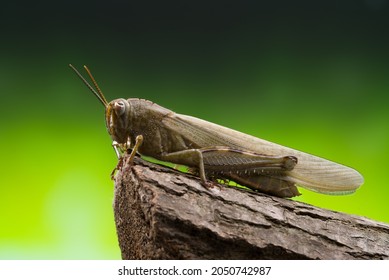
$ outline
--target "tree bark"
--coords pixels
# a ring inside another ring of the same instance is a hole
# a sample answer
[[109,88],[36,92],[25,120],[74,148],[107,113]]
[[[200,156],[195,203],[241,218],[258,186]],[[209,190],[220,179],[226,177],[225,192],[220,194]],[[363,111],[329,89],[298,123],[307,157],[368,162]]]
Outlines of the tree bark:
[[117,233],[123,259],[389,259],[389,225],[360,217],[322,209],[299,202],[270,196],[259,193],[222,185],[208,189],[203,186],[198,178],[169,168],[147,162],[137,157],[130,166],[125,159],[115,178],[115,189],[114,210]]

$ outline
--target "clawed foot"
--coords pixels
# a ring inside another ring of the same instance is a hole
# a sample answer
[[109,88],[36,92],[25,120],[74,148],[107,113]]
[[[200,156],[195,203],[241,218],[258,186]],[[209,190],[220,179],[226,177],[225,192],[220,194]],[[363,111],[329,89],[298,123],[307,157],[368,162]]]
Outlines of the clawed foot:
[[112,171],[110,175],[112,181],[113,180],[114,180],[116,172],[122,169],[124,160],[124,157],[120,157],[119,160],[118,164],[116,166]]
[[114,180],[115,176],[117,171],[122,170],[124,166],[131,166],[133,161],[131,161],[129,160],[129,156],[125,156],[127,155],[125,154],[119,158],[119,162],[118,163],[111,173],[110,178],[111,176],[111,180]]
[[216,182],[210,181],[206,180],[208,181],[202,182],[202,184],[205,188],[209,190],[210,189],[214,188],[215,187],[219,188],[220,191],[221,189],[221,187]]

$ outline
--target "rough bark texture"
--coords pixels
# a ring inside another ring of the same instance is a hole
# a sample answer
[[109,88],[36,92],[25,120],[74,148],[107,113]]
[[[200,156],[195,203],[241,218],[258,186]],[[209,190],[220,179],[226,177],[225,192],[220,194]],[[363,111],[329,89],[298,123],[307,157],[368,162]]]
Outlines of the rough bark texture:
[[325,210],[302,203],[225,186],[207,189],[202,186],[198,178],[135,158],[133,166],[125,164],[117,174],[115,180],[115,193],[114,210],[118,237],[123,259],[389,259],[389,225],[370,220],[366,218]]

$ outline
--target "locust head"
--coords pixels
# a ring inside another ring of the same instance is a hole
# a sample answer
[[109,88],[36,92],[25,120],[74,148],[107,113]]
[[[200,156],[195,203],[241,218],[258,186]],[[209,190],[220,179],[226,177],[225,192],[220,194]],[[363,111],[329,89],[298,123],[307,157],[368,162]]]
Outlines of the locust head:
[[128,101],[122,98],[116,99],[107,104],[105,114],[106,122],[106,126],[109,133],[113,141],[115,141],[120,144],[124,144],[128,141],[129,133],[128,128],[129,130],[130,105]]

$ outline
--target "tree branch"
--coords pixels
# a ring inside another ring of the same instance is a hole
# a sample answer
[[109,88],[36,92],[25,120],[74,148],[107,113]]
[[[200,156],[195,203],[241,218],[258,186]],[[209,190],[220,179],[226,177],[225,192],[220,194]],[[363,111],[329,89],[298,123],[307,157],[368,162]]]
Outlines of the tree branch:
[[207,189],[202,186],[199,179],[193,176],[135,158],[133,167],[125,163],[116,175],[114,209],[117,232],[123,259],[389,259],[389,225],[360,217],[326,210],[302,203],[230,187],[224,186]]

